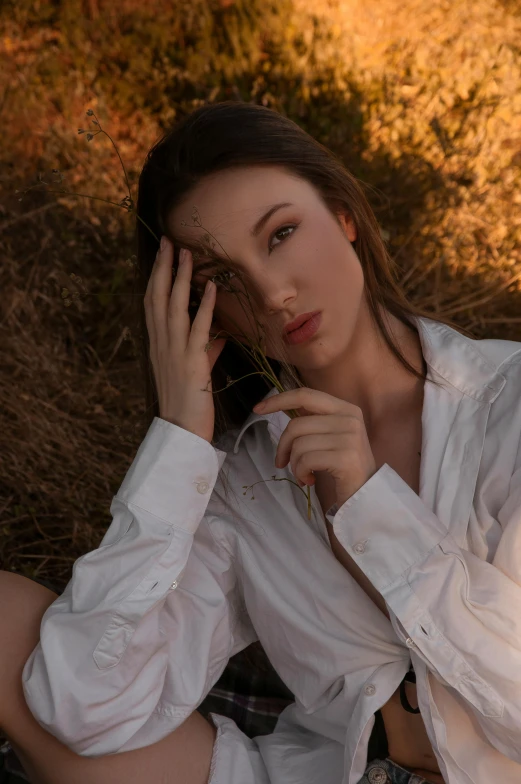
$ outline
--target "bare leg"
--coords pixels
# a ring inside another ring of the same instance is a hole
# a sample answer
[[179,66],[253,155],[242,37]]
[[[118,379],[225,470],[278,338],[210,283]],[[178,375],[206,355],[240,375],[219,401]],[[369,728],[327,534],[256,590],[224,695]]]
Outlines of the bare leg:
[[16,574],[0,571],[0,599],[2,606],[0,630],[0,727],[7,736],[34,784],[145,784],[207,784],[217,728],[196,711],[177,729],[161,741],[144,748],[96,758],[89,758],[76,754],[43,729],[33,717],[25,701],[21,679],[23,667],[29,655],[38,643],[41,618],[48,606],[57,598],[55,594],[41,585]]

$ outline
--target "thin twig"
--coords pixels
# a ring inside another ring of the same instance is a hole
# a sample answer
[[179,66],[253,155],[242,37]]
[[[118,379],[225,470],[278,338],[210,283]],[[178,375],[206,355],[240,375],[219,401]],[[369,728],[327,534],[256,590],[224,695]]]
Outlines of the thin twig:
[[71,557],[50,555],[22,554],[24,555],[19,557],[25,559],[31,558],[29,559],[50,559],[62,561],[73,562],[77,560],[75,557]]
[[41,206],[23,214],[7,220],[0,224],[0,233],[6,229],[22,220],[31,218],[40,213],[53,207],[57,207],[57,202],[51,202]]
[[467,303],[454,308],[450,308],[440,311],[441,315],[451,317],[462,311],[468,310],[488,303],[511,285],[518,280],[521,279],[521,271],[505,282],[495,291],[489,295],[476,300],[473,302]]

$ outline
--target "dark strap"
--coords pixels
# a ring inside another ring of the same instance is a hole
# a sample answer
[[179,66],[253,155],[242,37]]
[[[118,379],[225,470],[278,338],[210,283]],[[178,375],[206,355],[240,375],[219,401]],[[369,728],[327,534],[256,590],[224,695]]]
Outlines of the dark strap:
[[[380,710],[375,711],[375,721],[369,741],[367,762],[369,763],[374,759],[384,759],[389,756],[388,742],[383,717]],[[416,676],[412,666],[400,684],[400,698],[402,706],[406,711],[417,714],[421,712],[419,708],[413,709],[408,700],[405,691],[404,681],[416,683]]]
[[407,697],[405,689],[405,681],[416,683],[416,676],[413,668],[411,667],[400,684],[400,699],[402,707],[408,712],[416,714],[421,713],[419,708],[413,708],[410,704]]
[[383,717],[380,710],[377,710],[374,715],[375,717],[375,721],[371,735],[369,740],[367,761],[368,763],[375,759],[384,760],[389,754],[388,742]]

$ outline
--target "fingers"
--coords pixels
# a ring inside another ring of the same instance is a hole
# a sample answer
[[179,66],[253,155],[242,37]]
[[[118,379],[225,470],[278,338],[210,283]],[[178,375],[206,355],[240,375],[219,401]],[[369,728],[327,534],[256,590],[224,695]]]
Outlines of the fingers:
[[163,246],[158,250],[146,290],[144,301],[147,327],[152,345],[157,353],[169,347],[174,351],[185,352],[190,332],[190,319],[188,311],[192,268],[191,253],[181,251],[179,267],[172,287],[173,269],[173,256],[174,246],[167,237],[162,236]]
[[202,297],[201,302],[193,323],[188,348],[197,351],[203,350],[210,339],[210,330],[212,323],[214,310],[216,290],[216,284],[209,280],[206,285],[204,293]]
[[181,249],[178,270],[172,287],[173,245],[167,238],[163,237],[163,247],[158,251],[150,277],[144,299],[147,327],[151,343],[151,353],[159,354],[169,348],[179,354],[192,347],[196,352],[203,351],[210,338],[210,331],[214,314],[216,287],[211,280],[207,285],[192,325],[188,311],[193,267],[192,254],[186,249]]
[[168,309],[168,318],[170,338],[174,350],[181,352],[186,350],[189,340],[191,327],[189,314],[190,286],[193,266],[192,261],[192,253],[182,248],[179,255],[179,264],[177,274],[170,295]]
[[172,277],[172,245],[166,240],[163,247],[158,250],[148,283],[144,299],[147,328],[151,344],[151,350],[155,351],[164,346],[167,336],[167,317]]

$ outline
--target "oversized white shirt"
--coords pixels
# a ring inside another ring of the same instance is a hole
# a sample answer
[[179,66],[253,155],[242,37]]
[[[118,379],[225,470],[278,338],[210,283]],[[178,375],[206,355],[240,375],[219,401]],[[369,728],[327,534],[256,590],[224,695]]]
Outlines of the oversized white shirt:
[[[256,738],[273,784],[316,784],[308,758],[291,757],[291,739],[307,732],[318,750],[333,740],[342,745],[342,758],[321,755],[320,782],[354,784],[363,776],[374,714],[394,693],[412,661],[416,673],[419,706],[444,779],[450,784],[520,784],[521,776],[521,343],[501,340],[471,340],[437,321],[415,317],[429,376],[443,383],[441,388],[427,382],[424,393],[420,493],[416,492],[386,463],[349,499],[326,512],[336,536],[386,601],[391,621],[381,612],[333,554],[314,486],[312,518],[308,521],[306,496],[292,480],[291,467],[274,468],[277,443],[290,418],[283,412],[250,415],[242,427],[227,432],[216,446],[156,416],[110,506],[113,519],[99,548],[77,559],[69,585],[43,616],[40,642],[25,665],[23,680],[26,700],[39,723],[80,754],[92,756],[147,746],[173,731],[198,707],[222,673],[230,657],[258,638],[277,672],[296,698],[282,713],[273,734]],[[233,491],[228,500],[222,491],[221,470]]]

